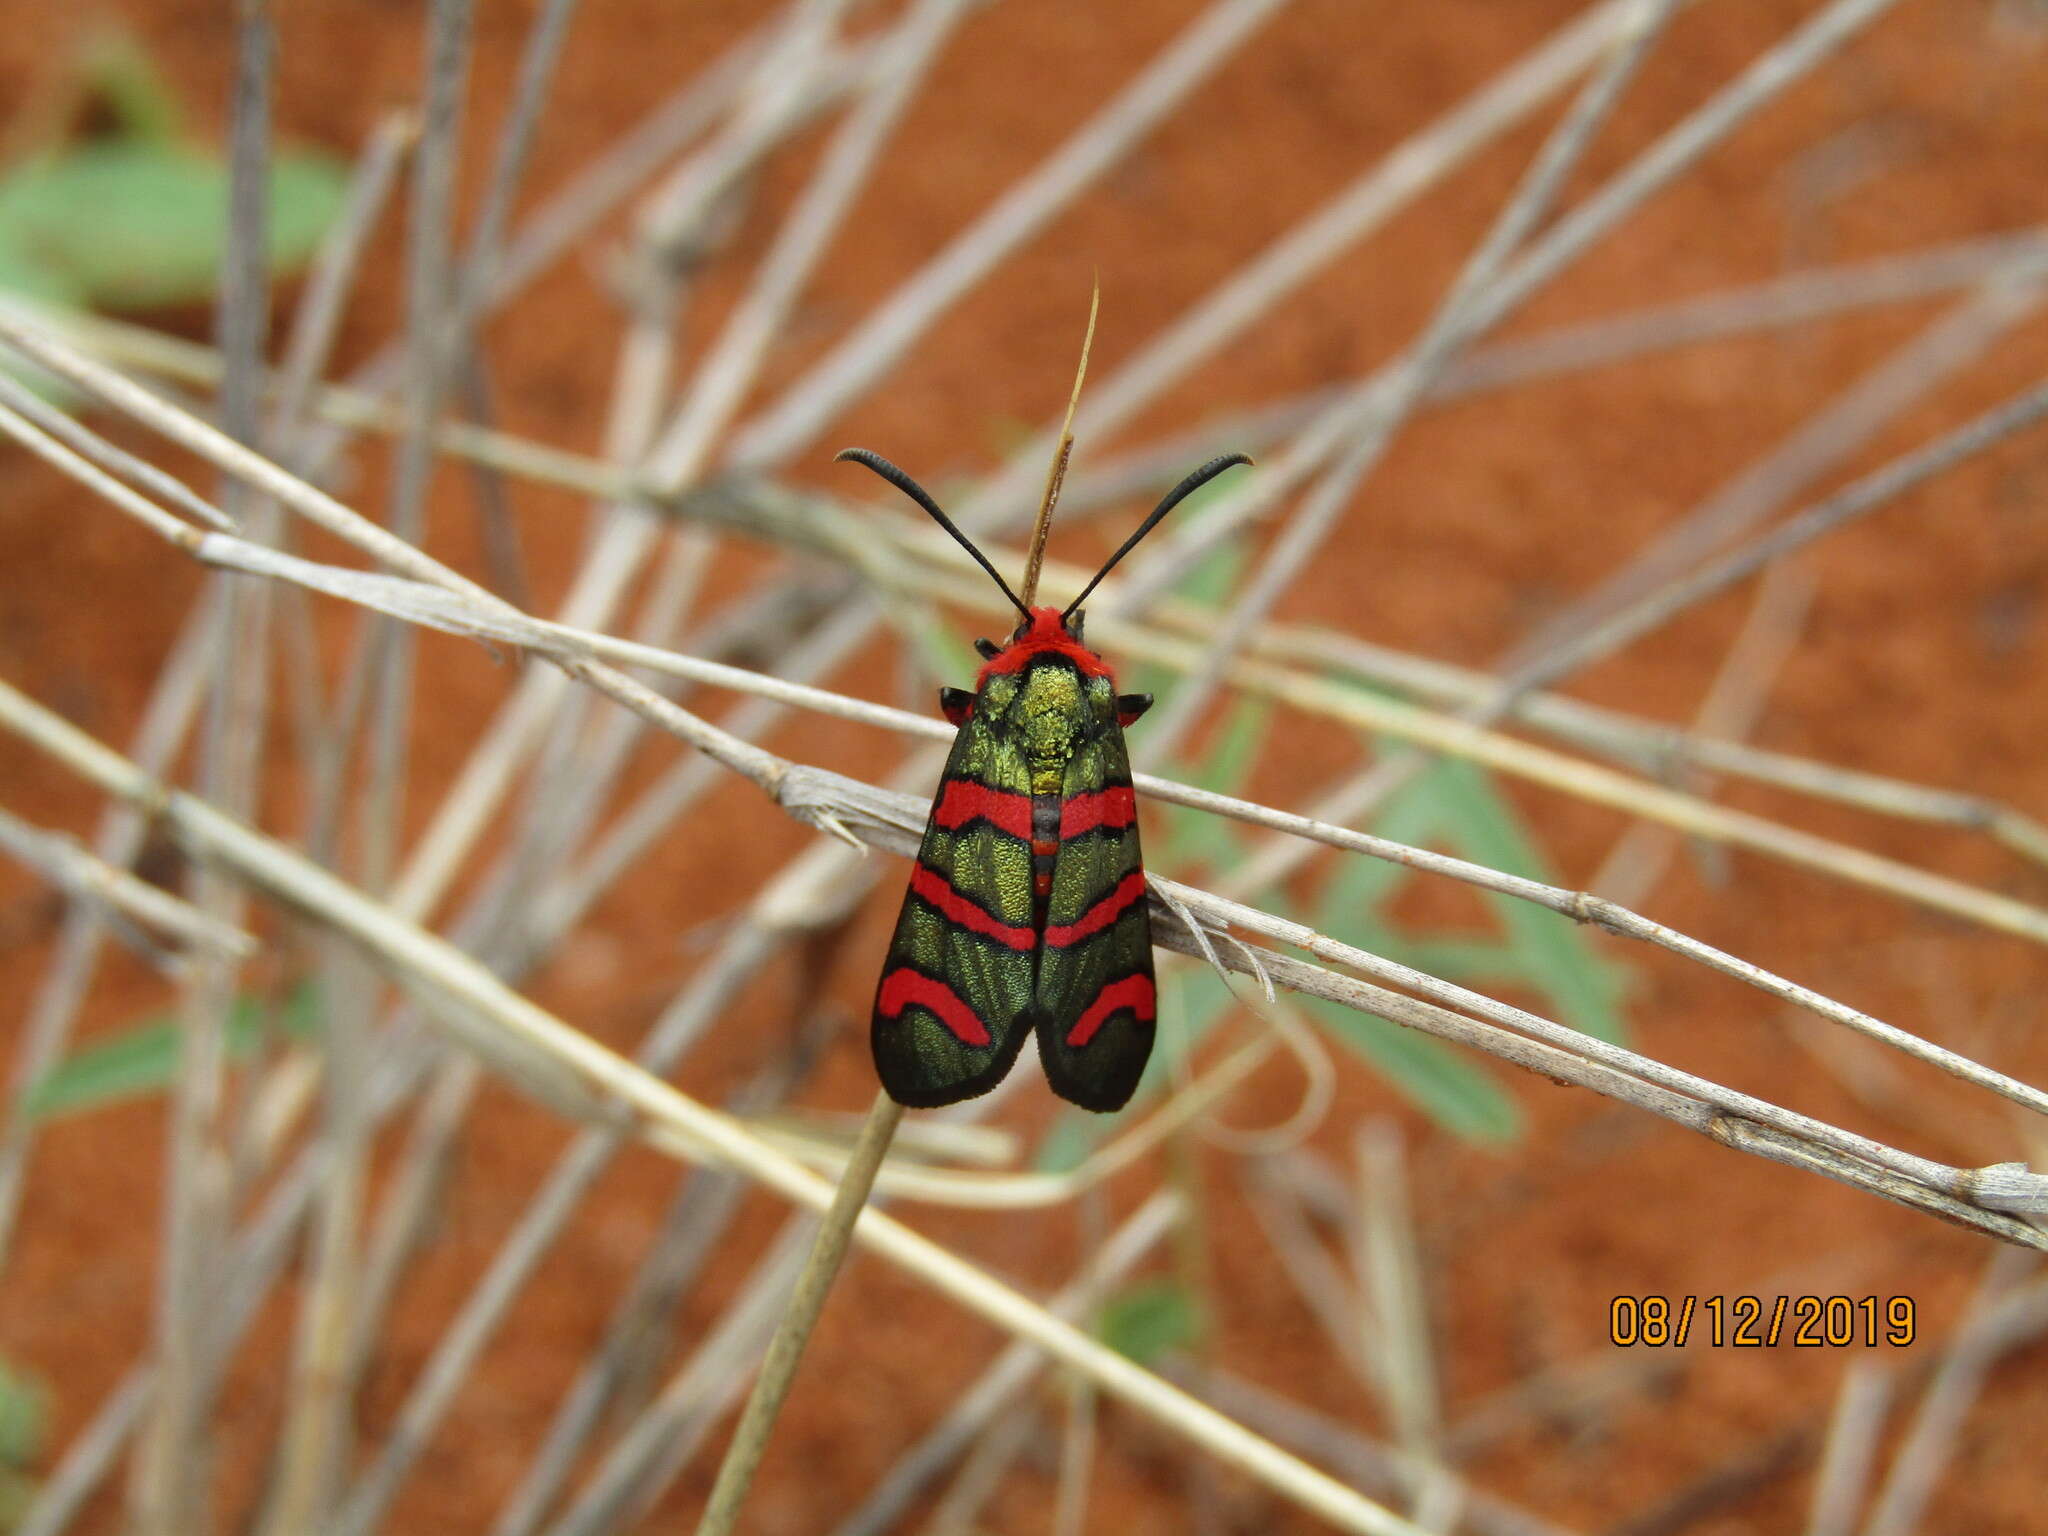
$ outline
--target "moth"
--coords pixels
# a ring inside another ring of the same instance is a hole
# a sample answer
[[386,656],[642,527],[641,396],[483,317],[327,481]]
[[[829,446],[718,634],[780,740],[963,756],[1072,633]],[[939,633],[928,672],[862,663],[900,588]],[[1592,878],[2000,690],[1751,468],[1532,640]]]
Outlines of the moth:
[[865,449],[846,449],[837,458],[862,463],[911,498],[972,555],[1021,615],[1007,643],[975,642],[983,661],[974,689],[941,688],[940,710],[957,728],[878,985],[870,1032],[874,1061],[884,1089],[903,1106],[935,1107],[986,1093],[1007,1074],[1031,1031],[1053,1091],[1090,1111],[1112,1112],[1128,1102],[1143,1074],[1155,1033],[1156,993],[1134,791],[1123,733],[1152,704],[1150,694],[1118,694],[1111,667],[1083,641],[1082,603],[1100,582],[1178,503],[1247,456],[1233,453],[1207,462],[1176,485],[1065,609],[1028,605],[923,489],[897,466]]

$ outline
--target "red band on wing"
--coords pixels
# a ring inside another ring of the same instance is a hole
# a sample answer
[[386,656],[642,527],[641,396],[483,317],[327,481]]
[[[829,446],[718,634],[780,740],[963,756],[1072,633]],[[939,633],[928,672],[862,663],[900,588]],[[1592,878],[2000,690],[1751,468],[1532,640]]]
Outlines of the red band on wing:
[[1153,979],[1144,975],[1130,975],[1103,986],[1066,1035],[1066,1044],[1076,1049],[1085,1046],[1103,1024],[1117,1011],[1128,1008],[1142,1021],[1151,1021],[1155,1015],[1156,995]]
[[969,780],[950,780],[945,783],[935,810],[936,825],[953,830],[977,819],[985,819],[999,830],[1023,840],[1031,836],[1032,800],[1028,794],[996,789]]
[[1099,899],[1073,924],[1048,926],[1044,935],[1045,943],[1055,947],[1064,948],[1111,925],[1132,905],[1145,899],[1145,880],[1142,870],[1133,870],[1108,894]]
[[1059,836],[1064,839],[1101,828],[1120,829],[1129,827],[1136,818],[1136,802],[1134,789],[1127,784],[1096,791],[1088,791],[1069,797],[1062,803]]
[[888,1018],[897,1018],[906,1006],[921,1006],[936,1016],[962,1043],[973,1046],[988,1046],[991,1037],[986,1027],[969,1006],[944,982],[924,975],[907,967],[900,967],[884,975],[877,999],[877,1012]]
[[950,922],[993,938],[1015,950],[1027,951],[1035,947],[1037,940],[1031,927],[1006,924],[954,889],[942,875],[921,863],[913,865],[911,890],[936,909]]

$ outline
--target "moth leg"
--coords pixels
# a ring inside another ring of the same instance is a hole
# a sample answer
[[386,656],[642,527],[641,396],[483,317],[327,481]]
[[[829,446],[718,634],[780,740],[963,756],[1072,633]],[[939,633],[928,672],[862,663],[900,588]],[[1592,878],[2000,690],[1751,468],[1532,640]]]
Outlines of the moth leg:
[[965,724],[971,716],[975,695],[970,691],[954,687],[942,687],[939,691],[940,707],[946,719],[957,727]]
[[1154,697],[1149,693],[1119,695],[1115,701],[1119,725],[1127,729],[1153,705]]
[[974,649],[985,659],[993,659],[1000,654],[1001,648],[994,642],[982,636],[974,641]]

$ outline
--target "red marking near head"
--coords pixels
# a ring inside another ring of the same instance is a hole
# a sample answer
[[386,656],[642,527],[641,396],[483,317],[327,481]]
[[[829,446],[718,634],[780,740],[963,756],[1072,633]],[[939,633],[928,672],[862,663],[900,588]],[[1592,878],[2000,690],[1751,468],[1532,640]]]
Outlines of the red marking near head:
[[994,938],[1014,950],[1027,951],[1036,946],[1036,936],[1030,927],[1005,924],[954,889],[944,877],[922,864],[914,864],[911,882],[912,891],[935,908],[950,922]]
[[950,830],[958,828],[976,819],[985,819],[999,830],[1021,839],[1030,839],[1032,830],[1032,801],[1030,796],[1019,792],[994,789],[979,783],[962,780],[949,780],[945,784],[935,810],[936,825]]
[[897,1018],[906,1006],[916,1005],[924,1008],[938,1018],[962,1043],[973,1046],[988,1046],[991,1038],[986,1027],[969,1006],[945,983],[906,967],[899,967],[884,976],[877,998],[877,1010],[883,1017]]
[[1136,800],[1132,785],[1121,785],[1098,791],[1083,792],[1070,797],[1062,803],[1059,836],[1063,839],[1101,828],[1120,829],[1130,826],[1136,818]]
[[1111,670],[1098,654],[1083,644],[1069,632],[1059,610],[1047,607],[1031,609],[1031,622],[1022,636],[1013,640],[983,666],[977,678],[977,693],[990,676],[1015,673],[1037,657],[1050,654],[1062,655],[1070,659],[1085,676],[1113,677]]
[[1104,986],[1080,1016],[1066,1037],[1066,1045],[1076,1048],[1084,1047],[1105,1022],[1119,1009],[1130,1009],[1142,1022],[1154,1019],[1156,1003],[1156,990],[1151,977],[1133,974]]
[[1073,924],[1048,926],[1044,935],[1045,944],[1059,948],[1067,947],[1109,926],[1131,906],[1144,899],[1146,887],[1143,870],[1133,870],[1107,895],[1099,899]]

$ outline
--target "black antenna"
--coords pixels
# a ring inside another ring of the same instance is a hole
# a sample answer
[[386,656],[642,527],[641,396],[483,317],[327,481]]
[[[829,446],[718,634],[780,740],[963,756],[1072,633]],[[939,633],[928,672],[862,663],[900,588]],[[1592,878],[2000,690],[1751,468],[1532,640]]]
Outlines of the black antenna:
[[1029,623],[1031,611],[1016,595],[988,559],[947,516],[924,489],[896,465],[869,450],[858,448],[848,448],[835,455],[835,462],[845,460],[861,463],[896,487],[916,502],[975,559]]
[[1246,454],[1236,453],[1214,458],[1189,474],[1166,495],[1138,528],[1107,561],[1062,614],[1062,624],[1067,622],[1097,585],[1153,528],[1184,499],[1232,466],[1253,464],[1253,460]]

